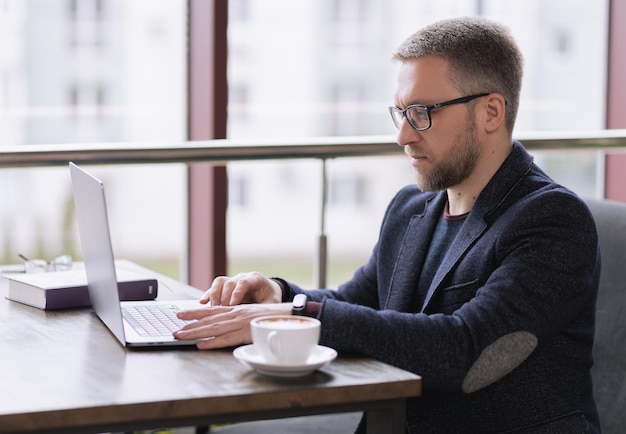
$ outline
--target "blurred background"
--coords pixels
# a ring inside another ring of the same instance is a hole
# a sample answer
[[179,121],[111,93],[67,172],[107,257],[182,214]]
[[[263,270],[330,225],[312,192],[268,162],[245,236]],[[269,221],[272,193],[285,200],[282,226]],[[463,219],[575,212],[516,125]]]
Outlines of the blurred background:
[[[479,15],[500,21],[509,27],[525,55],[525,74],[516,134],[533,131],[601,130],[605,127],[608,3],[604,0],[385,0],[228,0],[228,139],[270,139],[324,136],[388,135],[396,133],[386,108],[393,103],[396,65],[391,62],[391,52],[409,35],[427,23],[452,16]],[[153,142],[177,144],[187,140],[187,56],[188,6],[185,0],[0,0],[0,147],[19,145],[102,142]],[[322,169],[321,161],[283,160],[228,163],[229,197],[227,217],[228,273],[256,270],[311,285],[320,225]],[[186,167],[180,164],[95,166],[89,169],[105,182],[115,256],[138,262],[176,278],[184,278],[187,213]],[[345,158],[328,161],[328,194],[326,226],[329,254],[328,284],[333,287],[350,277],[355,268],[366,261],[377,238],[379,225],[387,203],[399,188],[414,181],[413,170],[398,146],[398,157]],[[19,263],[18,252],[28,257],[50,259],[63,253],[81,259],[68,168],[0,169],[0,254],[3,263]],[[596,182],[599,155],[595,152],[536,152],[538,163],[556,179],[585,197],[601,196],[603,187]]]

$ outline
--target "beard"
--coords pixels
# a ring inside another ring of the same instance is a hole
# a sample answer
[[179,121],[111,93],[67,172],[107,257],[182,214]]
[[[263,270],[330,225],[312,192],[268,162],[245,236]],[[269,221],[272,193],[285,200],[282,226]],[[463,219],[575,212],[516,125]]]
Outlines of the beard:
[[454,139],[453,145],[450,150],[443,159],[436,161],[431,159],[431,167],[427,168],[421,168],[417,170],[417,184],[421,191],[441,191],[459,184],[469,177],[474,170],[477,164],[480,155],[481,147],[476,137],[474,123],[472,119],[467,121],[468,128],[464,134],[457,135]]

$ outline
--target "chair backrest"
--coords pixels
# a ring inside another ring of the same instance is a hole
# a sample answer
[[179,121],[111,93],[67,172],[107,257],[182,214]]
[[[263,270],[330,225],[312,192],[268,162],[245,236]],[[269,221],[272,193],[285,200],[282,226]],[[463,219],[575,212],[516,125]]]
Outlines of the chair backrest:
[[592,371],[595,398],[599,413],[603,434],[621,433],[626,432],[626,204],[613,201],[590,199],[586,201],[596,221],[602,258],[602,268],[597,303],[594,351],[594,364]]

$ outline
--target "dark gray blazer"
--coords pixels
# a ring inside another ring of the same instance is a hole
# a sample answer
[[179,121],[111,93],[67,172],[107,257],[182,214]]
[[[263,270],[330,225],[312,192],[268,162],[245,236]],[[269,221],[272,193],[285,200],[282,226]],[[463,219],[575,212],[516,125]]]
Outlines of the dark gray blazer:
[[323,325],[320,343],[343,352],[361,353],[423,376],[423,397],[411,400],[407,408],[407,431],[423,433],[494,433],[498,432],[569,433],[600,432],[590,375],[600,260],[596,228],[588,208],[576,195],[553,181],[533,163],[532,158],[517,141],[509,157],[483,190],[436,273],[422,307],[414,304],[420,272],[433,231],[442,214],[446,199],[446,193],[421,193],[415,185],[403,188],[391,202],[384,217],[378,242],[367,264],[357,270],[352,279],[335,290],[304,291],[290,282],[291,293],[306,292],[310,300],[323,302],[319,315]]

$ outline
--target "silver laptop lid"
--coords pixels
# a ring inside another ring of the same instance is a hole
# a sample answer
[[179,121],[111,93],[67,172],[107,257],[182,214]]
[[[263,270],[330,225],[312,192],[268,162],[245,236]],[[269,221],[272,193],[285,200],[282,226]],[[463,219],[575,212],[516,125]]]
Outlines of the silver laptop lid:
[[70,169],[77,220],[91,303],[95,312],[122,344],[126,346],[114,259],[107,214],[104,186],[102,182],[70,161]]

